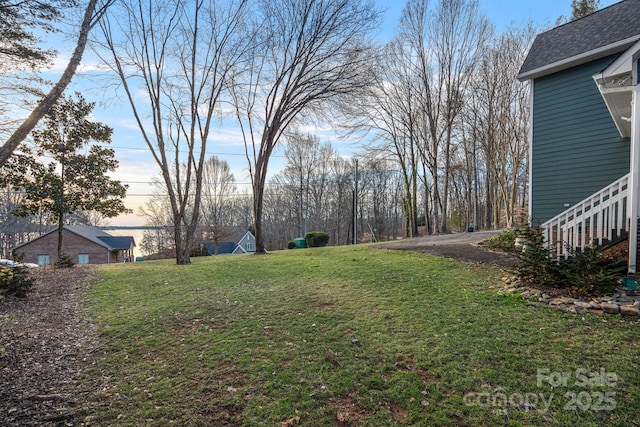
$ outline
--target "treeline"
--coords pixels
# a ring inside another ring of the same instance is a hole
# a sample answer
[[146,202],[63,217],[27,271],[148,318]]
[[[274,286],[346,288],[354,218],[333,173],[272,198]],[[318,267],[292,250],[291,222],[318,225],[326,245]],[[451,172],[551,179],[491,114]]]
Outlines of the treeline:
[[[92,43],[129,102],[138,127],[161,172],[155,196],[143,210],[151,227],[163,226],[163,235],[149,236],[143,243],[148,253],[174,248],[177,264],[188,264],[191,251],[203,241],[224,242],[237,227],[255,230],[257,249],[283,249],[289,239],[302,236],[307,231],[326,231],[334,245],[464,230],[509,227],[526,220],[529,111],[528,86],[515,79],[536,30],[527,25],[498,34],[474,0],[407,0],[392,41],[381,46],[373,36],[382,15],[366,1],[331,0],[325,3],[297,0],[270,2],[204,2],[192,5],[177,1],[160,4],[144,0],[115,2],[101,19]],[[216,158],[204,160],[219,114],[226,114],[218,124],[236,120],[247,155],[252,194],[238,194],[228,165]],[[339,156],[330,144],[298,130],[312,123],[328,125],[363,141],[361,149],[347,159]],[[28,237],[41,218],[31,218],[24,224],[7,220],[4,249]],[[286,143],[287,166],[270,180],[269,157],[282,143]],[[156,19],[149,23],[135,19],[137,9],[149,10]]]

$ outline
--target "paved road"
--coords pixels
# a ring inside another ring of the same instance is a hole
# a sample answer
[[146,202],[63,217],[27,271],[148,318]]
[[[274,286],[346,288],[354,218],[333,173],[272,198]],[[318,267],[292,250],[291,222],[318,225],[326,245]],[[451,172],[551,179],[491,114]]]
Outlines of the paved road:
[[374,247],[383,249],[404,250],[408,250],[418,252],[422,252],[455,259],[459,261],[492,264],[505,268],[511,268],[517,263],[517,259],[510,255],[504,253],[492,251],[478,244],[487,239],[500,233],[502,231],[478,231],[480,232],[447,234],[414,238],[374,245]]

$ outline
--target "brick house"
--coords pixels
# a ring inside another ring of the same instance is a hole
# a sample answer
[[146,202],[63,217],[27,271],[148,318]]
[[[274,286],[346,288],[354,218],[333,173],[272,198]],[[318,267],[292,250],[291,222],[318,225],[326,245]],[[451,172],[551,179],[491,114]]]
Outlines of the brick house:
[[[133,261],[133,250],[135,242],[132,236],[113,236],[96,227],[78,226],[63,226],[63,252],[71,257],[76,264],[104,264],[128,262]],[[17,247],[13,250],[14,258],[20,259],[24,262],[36,263],[40,265],[49,265],[57,260],[57,248],[58,238],[57,229],[53,229],[39,237]]]

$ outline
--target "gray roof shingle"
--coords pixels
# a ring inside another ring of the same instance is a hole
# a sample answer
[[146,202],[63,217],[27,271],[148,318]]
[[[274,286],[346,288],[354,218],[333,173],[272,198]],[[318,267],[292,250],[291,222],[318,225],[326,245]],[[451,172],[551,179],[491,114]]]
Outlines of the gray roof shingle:
[[534,78],[612,54],[623,51],[640,38],[640,0],[624,0],[589,15],[539,34],[534,41],[530,50],[520,70],[518,78],[522,80]]
[[132,236],[113,236],[96,227],[86,226],[64,226],[64,228],[100,245],[103,246],[109,250],[124,250],[129,249],[136,244],[135,243]]
[[98,236],[97,238],[103,242],[108,246],[109,250],[128,250],[135,246],[134,241],[132,236]]

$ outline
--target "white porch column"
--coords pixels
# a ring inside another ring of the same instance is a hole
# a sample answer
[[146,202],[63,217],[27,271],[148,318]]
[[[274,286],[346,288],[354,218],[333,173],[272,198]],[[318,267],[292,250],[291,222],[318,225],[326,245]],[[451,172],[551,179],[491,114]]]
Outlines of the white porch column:
[[632,96],[631,134],[630,143],[630,159],[631,157],[628,203],[628,214],[630,222],[629,235],[629,273],[637,273],[636,261],[637,257],[638,235],[638,217],[640,210],[640,145],[640,86],[636,83],[633,87]]

